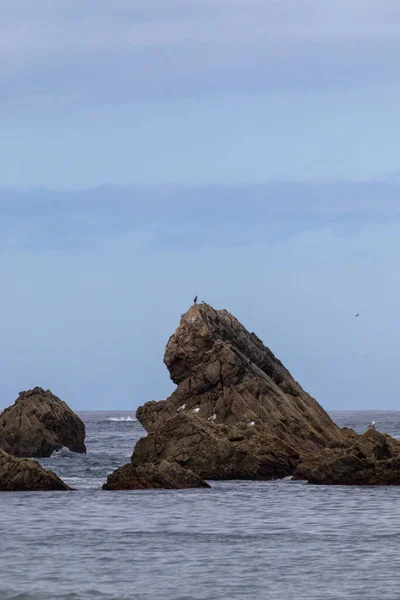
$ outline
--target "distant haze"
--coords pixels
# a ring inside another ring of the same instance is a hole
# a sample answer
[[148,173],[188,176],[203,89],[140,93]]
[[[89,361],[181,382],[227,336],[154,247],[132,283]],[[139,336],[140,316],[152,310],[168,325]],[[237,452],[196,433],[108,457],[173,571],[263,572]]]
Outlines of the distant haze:
[[281,359],[301,385],[329,409],[398,409],[395,381],[398,365],[400,266],[400,185],[393,183],[291,183],[261,185],[167,186],[105,186],[84,191],[61,192],[41,190],[20,191],[0,189],[1,324],[1,363],[0,408],[12,403],[20,390],[38,385],[49,388],[76,409],[133,409],[146,400],[164,398],[174,389],[162,360],[165,345],[196,294],[216,308],[227,308]]

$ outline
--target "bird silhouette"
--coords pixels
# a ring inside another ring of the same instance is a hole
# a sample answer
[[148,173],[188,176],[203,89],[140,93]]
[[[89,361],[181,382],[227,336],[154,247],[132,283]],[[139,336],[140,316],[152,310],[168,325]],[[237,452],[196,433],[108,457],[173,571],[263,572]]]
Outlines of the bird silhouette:
[[355,317],[358,317],[359,315],[359,313],[355,314]]
[[197,302],[198,296],[196,295],[194,299],[194,304],[198,303]]

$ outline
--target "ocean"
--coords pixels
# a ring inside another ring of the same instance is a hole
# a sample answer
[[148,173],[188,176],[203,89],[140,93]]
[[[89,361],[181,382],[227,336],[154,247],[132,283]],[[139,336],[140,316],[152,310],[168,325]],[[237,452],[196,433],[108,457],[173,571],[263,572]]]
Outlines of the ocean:
[[[355,488],[314,486],[288,479],[274,482],[212,482],[211,489],[176,491],[107,492],[100,489],[109,473],[129,460],[135,441],[145,433],[131,412],[81,412],[87,431],[87,455],[77,455],[64,450],[39,462],[54,471],[77,491],[50,493],[0,493],[0,600],[253,600],[257,599],[276,600],[399,600],[400,594],[400,487]],[[339,426],[349,426],[362,433],[374,417],[378,430],[400,437],[400,412],[331,412]]]

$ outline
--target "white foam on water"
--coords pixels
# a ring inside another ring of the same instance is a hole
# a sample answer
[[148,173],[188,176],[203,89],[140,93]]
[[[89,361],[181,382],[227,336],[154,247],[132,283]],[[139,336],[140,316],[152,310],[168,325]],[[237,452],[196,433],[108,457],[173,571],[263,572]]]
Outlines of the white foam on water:
[[69,458],[74,458],[77,454],[71,451],[66,447],[62,447],[61,449],[52,453],[51,457],[47,457],[52,460],[54,459]]
[[137,420],[136,418],[129,416],[124,416],[122,417],[110,417],[106,419],[107,421],[116,422],[136,422]]

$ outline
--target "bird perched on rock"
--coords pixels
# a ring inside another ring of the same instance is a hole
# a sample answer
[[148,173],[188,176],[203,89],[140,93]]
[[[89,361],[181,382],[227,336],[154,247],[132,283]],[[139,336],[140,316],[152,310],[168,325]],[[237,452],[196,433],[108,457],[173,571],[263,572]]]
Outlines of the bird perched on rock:
[[369,425],[368,428],[374,428],[375,430],[375,420],[373,419]]
[[198,303],[197,302],[198,297],[197,294],[194,298],[194,304]]
[[192,411],[192,413],[196,413],[195,414],[199,412],[200,408],[198,407],[194,408]]
[[182,405],[175,411],[179,413],[180,412],[184,411],[186,407],[186,404],[184,404]]
[[206,420],[210,421],[215,421],[217,417],[215,413]]
[[255,422],[254,421],[250,421],[247,426],[247,427],[251,427],[255,425]]

